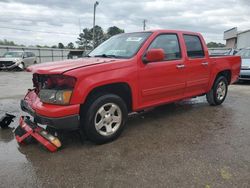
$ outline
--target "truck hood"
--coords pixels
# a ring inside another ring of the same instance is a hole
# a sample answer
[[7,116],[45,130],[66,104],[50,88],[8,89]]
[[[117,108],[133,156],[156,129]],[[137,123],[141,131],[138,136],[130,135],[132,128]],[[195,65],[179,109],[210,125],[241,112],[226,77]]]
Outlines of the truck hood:
[[14,57],[16,58],[0,58],[0,61],[11,61],[15,62],[21,60],[23,58]]
[[67,60],[55,62],[42,63],[40,64],[29,66],[27,69],[27,71],[34,73],[43,74],[61,74],[68,71],[75,69],[84,67],[98,64],[107,63],[115,61],[117,61],[116,59],[102,58],[80,58],[82,59]]

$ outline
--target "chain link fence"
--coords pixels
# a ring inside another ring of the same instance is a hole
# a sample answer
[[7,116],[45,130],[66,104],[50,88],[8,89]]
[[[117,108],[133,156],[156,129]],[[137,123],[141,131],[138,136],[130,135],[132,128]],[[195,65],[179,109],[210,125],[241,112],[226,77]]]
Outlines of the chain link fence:
[[68,55],[70,51],[82,51],[80,50],[65,49],[53,48],[46,48],[28,47],[10,46],[4,46],[0,45],[0,56],[3,56],[4,53],[10,51],[26,51],[33,52],[37,57],[37,59],[38,63],[58,61],[63,60],[68,58]]

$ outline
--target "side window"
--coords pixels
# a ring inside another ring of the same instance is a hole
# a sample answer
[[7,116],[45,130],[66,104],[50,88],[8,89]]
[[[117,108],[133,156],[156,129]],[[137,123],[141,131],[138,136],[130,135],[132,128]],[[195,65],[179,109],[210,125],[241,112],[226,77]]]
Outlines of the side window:
[[184,37],[185,43],[187,49],[187,53],[188,57],[193,58],[201,58],[205,56],[201,41],[199,37],[194,35],[186,35],[185,33]]
[[28,53],[26,52],[25,51],[23,55],[25,59],[26,58],[28,57]]
[[159,48],[163,49],[165,54],[165,60],[174,60],[181,59],[181,52],[177,35],[175,34],[163,34],[158,36],[154,39],[154,40],[150,45],[148,49],[152,49]]
[[31,52],[27,52],[28,57],[32,57],[32,53]]

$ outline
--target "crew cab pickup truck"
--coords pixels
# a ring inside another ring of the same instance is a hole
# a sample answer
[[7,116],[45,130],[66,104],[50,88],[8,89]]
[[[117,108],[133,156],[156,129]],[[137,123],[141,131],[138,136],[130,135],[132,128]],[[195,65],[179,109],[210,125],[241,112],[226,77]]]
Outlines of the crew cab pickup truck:
[[56,62],[46,63],[30,66],[27,70],[33,73],[33,78],[34,88],[28,91],[25,97],[21,102],[21,108],[32,115],[35,121],[39,123],[55,129],[66,129],[71,130],[78,129],[84,133],[89,140],[99,144],[105,143],[116,139],[121,133],[126,123],[128,113],[141,111],[147,108],[173,102],[187,98],[198,96],[205,95],[209,104],[214,106],[222,104],[227,95],[228,85],[238,80],[241,64],[241,58],[238,56],[221,56],[215,57],[209,56],[205,42],[201,34],[192,32],[169,30],[156,30],[154,31],[128,33],[120,34],[110,38],[95,49],[86,57],[79,59]]

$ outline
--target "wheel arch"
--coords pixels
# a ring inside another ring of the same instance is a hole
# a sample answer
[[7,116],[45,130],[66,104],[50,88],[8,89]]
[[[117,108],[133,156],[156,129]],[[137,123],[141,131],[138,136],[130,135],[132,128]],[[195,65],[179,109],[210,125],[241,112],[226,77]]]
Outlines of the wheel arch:
[[227,69],[222,71],[221,71],[218,73],[215,79],[216,81],[216,78],[220,77],[218,76],[224,76],[227,80],[229,85],[231,82],[232,74],[231,70]]
[[227,79],[228,83],[228,86],[231,82],[232,77],[232,73],[230,69],[227,69],[219,71],[216,75],[215,73],[215,75],[211,82],[210,83],[209,88],[211,89],[213,86],[216,80],[219,76],[223,76]]
[[106,93],[113,94],[117,95],[123,99],[126,105],[129,112],[132,111],[132,90],[129,84],[125,82],[115,82],[117,83],[112,83],[99,86],[96,87],[91,89],[86,96],[84,101],[82,105],[81,106],[81,110],[83,106],[84,107],[87,102],[88,101],[92,98],[98,96],[100,96]]

